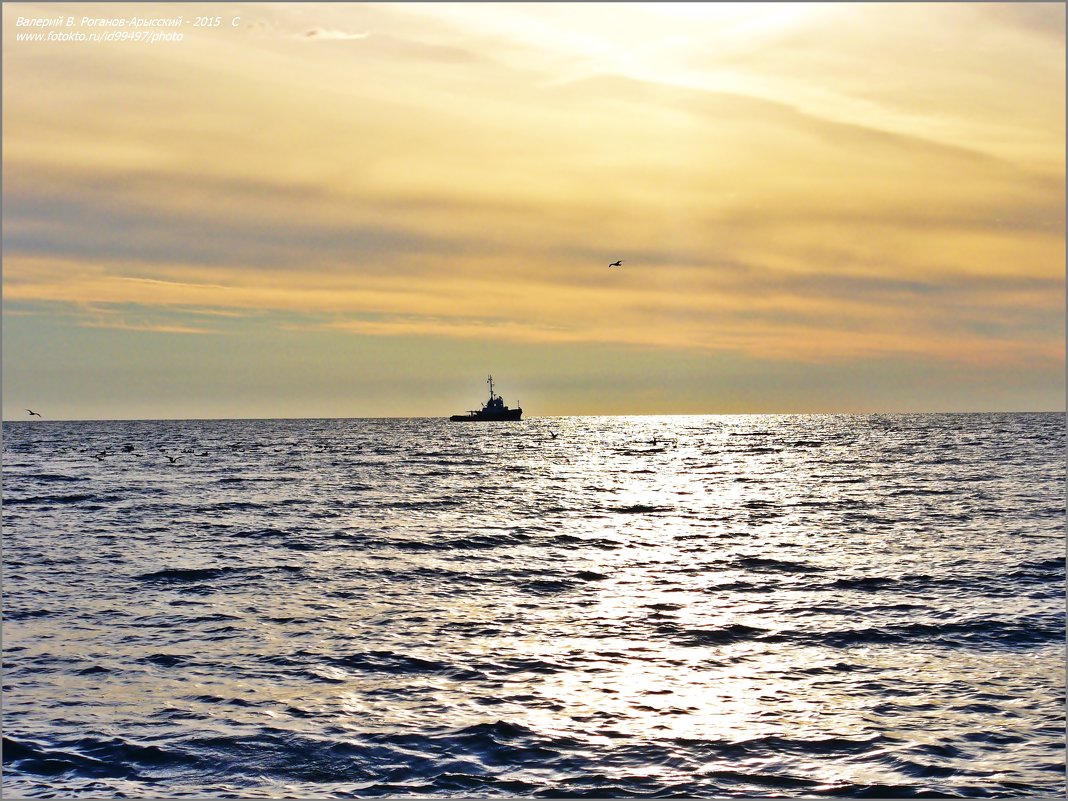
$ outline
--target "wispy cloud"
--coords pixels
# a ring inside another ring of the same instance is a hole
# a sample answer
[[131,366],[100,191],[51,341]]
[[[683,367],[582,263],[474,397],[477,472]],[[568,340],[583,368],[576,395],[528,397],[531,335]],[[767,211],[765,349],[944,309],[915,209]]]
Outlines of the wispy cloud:
[[117,319],[115,320],[94,320],[81,322],[81,326],[87,328],[99,328],[141,332],[171,334],[190,334],[199,335],[224,333],[216,329],[200,328],[188,326],[165,324],[141,323],[132,323]]
[[370,34],[367,32],[349,32],[335,29],[313,28],[302,33],[299,37],[306,40],[321,41],[352,41],[366,39]]
[[226,289],[225,285],[217,284],[211,284],[170,281],[152,278],[148,278],[132,276],[116,276],[116,280],[127,281],[166,287],[204,289]]

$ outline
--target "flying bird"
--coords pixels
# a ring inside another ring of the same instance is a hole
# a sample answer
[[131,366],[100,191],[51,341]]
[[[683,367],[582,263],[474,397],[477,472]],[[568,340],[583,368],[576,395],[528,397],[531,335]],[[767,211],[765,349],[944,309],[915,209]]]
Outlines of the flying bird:
[[32,410],[28,409],[26,409],[30,416],[35,416],[40,417],[42,416],[38,413]]
[[622,260],[618,260],[608,265],[610,267],[621,267],[623,263],[623,261]]
[[171,464],[175,464],[182,457],[178,456],[178,457],[167,455],[165,454],[167,459],[169,459]]

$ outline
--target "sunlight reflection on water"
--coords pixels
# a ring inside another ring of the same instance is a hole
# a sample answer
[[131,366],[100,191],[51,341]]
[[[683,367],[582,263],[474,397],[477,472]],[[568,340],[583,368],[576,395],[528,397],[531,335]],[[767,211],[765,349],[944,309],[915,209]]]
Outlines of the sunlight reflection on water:
[[[5,426],[5,787],[24,794],[101,789],[275,795],[296,786],[302,795],[483,793],[736,794],[1045,792],[1063,782],[1063,415],[914,415],[534,419],[507,426],[464,426],[435,420],[239,421],[20,424]],[[130,442],[142,453],[98,462],[89,451]],[[170,469],[157,443],[187,455],[181,470]]]

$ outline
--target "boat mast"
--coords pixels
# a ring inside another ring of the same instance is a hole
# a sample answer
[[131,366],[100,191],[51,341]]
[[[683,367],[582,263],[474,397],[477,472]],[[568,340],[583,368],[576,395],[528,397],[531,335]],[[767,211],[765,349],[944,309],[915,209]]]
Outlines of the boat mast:
[[490,389],[490,401],[492,401],[494,397],[493,382],[492,375],[488,375],[488,381]]

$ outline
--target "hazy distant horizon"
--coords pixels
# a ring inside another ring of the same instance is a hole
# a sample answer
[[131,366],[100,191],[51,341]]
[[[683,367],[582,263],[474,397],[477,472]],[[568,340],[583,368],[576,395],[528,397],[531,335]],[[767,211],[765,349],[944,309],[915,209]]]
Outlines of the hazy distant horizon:
[[[584,414],[525,415],[519,424],[547,420],[597,418],[705,418],[710,417],[733,418],[758,417],[835,417],[852,416],[859,417],[898,416],[1007,415],[1065,415],[1066,410],[1031,410],[963,411],[923,411],[815,412],[702,413],[680,413]],[[204,422],[307,421],[429,420],[446,420],[448,415],[422,415],[388,416],[363,415],[359,416],[295,417],[209,417],[71,418],[3,418],[2,423],[14,423],[45,424],[49,422],[84,422],[88,423],[129,422]],[[457,427],[487,425],[506,428],[516,423],[503,422],[486,424],[456,423]]]

